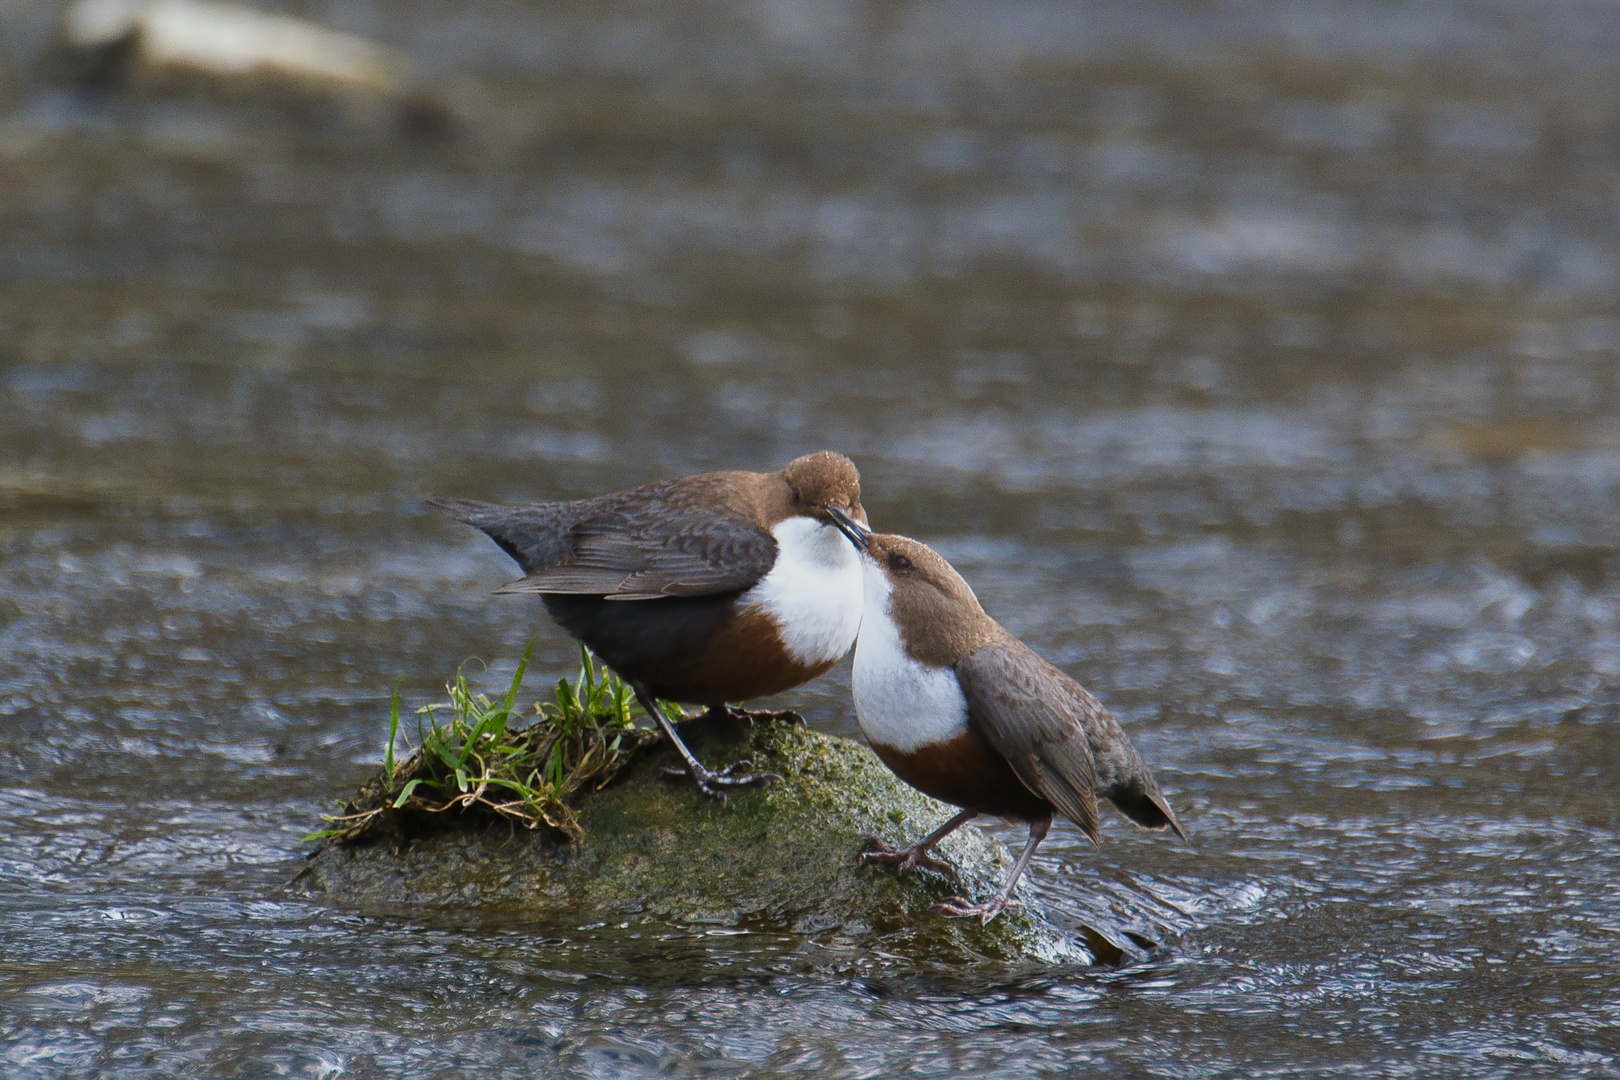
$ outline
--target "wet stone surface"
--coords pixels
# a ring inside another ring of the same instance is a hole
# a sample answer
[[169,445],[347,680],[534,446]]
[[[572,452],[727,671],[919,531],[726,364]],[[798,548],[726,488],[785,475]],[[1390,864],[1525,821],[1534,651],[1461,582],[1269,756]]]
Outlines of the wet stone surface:
[[[784,721],[762,721],[750,729],[707,720],[688,727],[698,752],[716,769],[744,759],[783,778],[764,785],[733,789],[725,806],[660,775],[661,768],[678,760],[671,749],[646,750],[611,786],[587,799],[580,819],[586,838],[578,845],[560,845],[542,833],[501,827],[453,828],[408,841],[329,846],[315,854],[293,889],[362,911],[420,916],[422,909],[497,905],[513,917],[541,923],[576,912],[590,912],[599,920],[808,935],[924,963],[1019,962],[1045,964],[1091,962],[1084,940],[1067,942],[1044,923],[1039,905],[1025,892],[1029,904],[986,925],[975,919],[951,919],[930,910],[933,903],[955,894],[985,899],[1000,889],[1013,862],[1003,845],[971,826],[948,838],[937,853],[958,872],[954,883],[933,872],[900,877],[887,868],[858,866],[869,836],[882,836],[895,847],[921,836],[956,812],[901,785],[867,748]],[[1117,945],[1098,943],[1106,960],[1118,963],[1122,950],[1136,953],[1122,928],[1110,928]]]

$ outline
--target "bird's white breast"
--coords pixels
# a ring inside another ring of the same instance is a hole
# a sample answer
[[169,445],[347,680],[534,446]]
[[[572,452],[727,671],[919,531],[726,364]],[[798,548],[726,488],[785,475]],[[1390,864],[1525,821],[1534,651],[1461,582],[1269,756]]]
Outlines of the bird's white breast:
[[803,516],[786,519],[771,529],[779,547],[776,561],[764,578],[740,598],[744,610],[761,610],[773,617],[787,652],[800,663],[817,667],[840,659],[854,643],[863,615],[861,557],[838,529]]
[[897,627],[889,613],[890,585],[883,571],[862,558],[865,588],[864,609],[853,665],[853,692],[859,725],[870,742],[908,754],[927,745],[956,738],[968,731],[968,706],[952,668],[935,668],[908,657]]

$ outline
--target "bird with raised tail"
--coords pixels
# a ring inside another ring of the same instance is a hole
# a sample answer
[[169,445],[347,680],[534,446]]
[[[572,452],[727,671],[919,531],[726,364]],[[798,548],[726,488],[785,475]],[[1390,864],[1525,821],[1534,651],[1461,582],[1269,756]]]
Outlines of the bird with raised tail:
[[850,650],[861,622],[863,589],[860,560],[831,516],[864,527],[858,472],[849,458],[830,450],[798,457],[777,473],[729,471],[694,475],[582,500],[511,506],[442,497],[426,498],[424,506],[482,530],[519,564],[526,576],[495,591],[539,594],[549,614],[624,679],[682,756],[687,773],[703,793],[725,799],[720,789],[769,778],[733,773],[745,761],[717,773],[701,766],[655,703],[657,699],[707,706],[712,715],[735,703],[788,690],[823,674]]
[[1098,837],[1097,795],[1108,797],[1125,816],[1147,828],[1184,834],[1151,773],[1112,715],[1082,686],[1027,647],[984,612],[971,588],[947,561],[927,546],[905,537],[872,533],[849,515],[831,515],[863,558],[864,611],[853,662],[853,691],[859,726],[874,751],[899,778],[933,798],[961,807],[963,811],[908,848],[896,851],[877,839],[861,861],[896,865],[902,873],[921,866],[955,876],[930,850],[953,831],[982,813],[1029,823],[1029,838],[1000,894],[981,903],[954,896],[935,907],[952,916],[979,915],[985,922],[1016,902],[1010,894],[1058,813],[1072,821],[1096,845]]

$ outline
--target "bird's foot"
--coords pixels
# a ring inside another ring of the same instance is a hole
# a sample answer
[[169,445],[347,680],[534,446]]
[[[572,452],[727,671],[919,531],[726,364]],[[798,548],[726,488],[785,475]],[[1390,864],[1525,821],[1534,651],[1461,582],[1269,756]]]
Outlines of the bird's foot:
[[868,836],[869,849],[860,855],[860,865],[880,864],[896,866],[897,872],[901,875],[920,868],[935,871],[954,881],[958,878],[955,869],[948,864],[929,855],[927,848],[920,844],[897,850],[890,847],[877,836]]
[[742,759],[719,771],[711,771],[700,765],[694,767],[682,766],[669,766],[662,770],[663,777],[668,780],[691,779],[701,793],[726,803],[727,797],[721,788],[745,786],[783,778],[778,774],[772,773],[751,774],[745,771],[753,766],[751,760]]
[[949,917],[959,918],[977,915],[981,917],[981,924],[986,924],[1002,911],[1020,906],[1019,901],[1011,898],[998,897],[977,905],[961,897],[950,897],[933,905],[933,909]]
[[721,707],[713,707],[704,715],[704,719],[713,719],[729,718],[734,721],[751,725],[758,722],[774,722],[794,724],[798,726],[805,726],[805,719],[801,714],[793,710],[750,710],[737,706],[728,705]]
[[705,712],[695,719],[699,721],[717,722],[727,720],[739,722],[747,721],[752,719],[752,714],[738,706],[728,705],[708,706]]

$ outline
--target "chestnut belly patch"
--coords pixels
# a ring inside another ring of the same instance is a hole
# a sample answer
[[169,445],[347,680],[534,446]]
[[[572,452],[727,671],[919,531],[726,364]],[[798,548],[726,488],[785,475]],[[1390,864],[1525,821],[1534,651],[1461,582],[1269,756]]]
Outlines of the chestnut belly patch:
[[832,668],[838,657],[809,663],[796,657],[784,644],[775,620],[766,612],[738,606],[736,617],[714,637],[681,678],[680,692],[665,695],[679,700],[710,704],[734,701],[743,701],[778,693],[803,684]]
[[900,779],[935,799],[985,814],[1032,819],[1052,813],[1051,803],[1032,792],[1020,781],[1004,757],[994,751],[978,732],[970,728],[967,732],[952,739],[901,750],[872,742],[874,752]]
[[773,618],[765,611],[744,609],[733,595],[618,602],[593,596],[545,595],[545,607],[564,629],[587,644],[605,662],[623,677],[643,682],[654,697],[691,704],[711,705],[748,700],[793,688],[828,670],[836,660],[811,664],[795,659],[784,647]]

